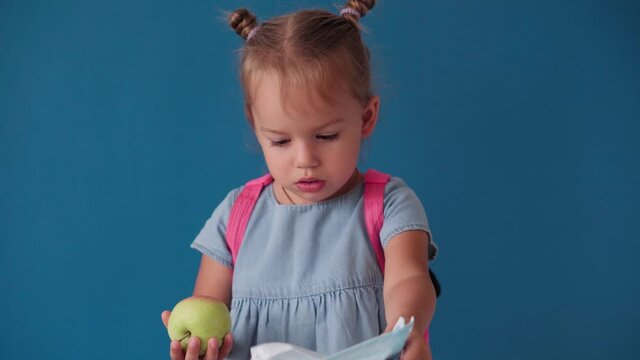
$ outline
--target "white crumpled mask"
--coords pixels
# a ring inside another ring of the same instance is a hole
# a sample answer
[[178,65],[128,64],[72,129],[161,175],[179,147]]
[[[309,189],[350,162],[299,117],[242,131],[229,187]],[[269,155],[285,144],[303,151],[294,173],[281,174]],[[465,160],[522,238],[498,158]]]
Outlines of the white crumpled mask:
[[403,349],[410,332],[413,328],[414,320],[412,316],[409,323],[405,323],[405,319],[401,316],[396,323],[392,331],[378,336],[355,345],[331,355],[326,356],[300,347],[285,343],[277,343],[275,342],[258,345],[251,348],[251,360],[363,360],[384,360],[399,354]]

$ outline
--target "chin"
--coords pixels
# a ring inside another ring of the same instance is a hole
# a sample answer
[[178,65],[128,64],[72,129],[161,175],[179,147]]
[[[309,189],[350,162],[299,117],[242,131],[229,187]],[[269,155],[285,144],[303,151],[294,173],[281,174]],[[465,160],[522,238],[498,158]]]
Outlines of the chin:
[[331,196],[332,195],[324,193],[322,194],[318,193],[314,193],[316,194],[304,194],[304,196],[300,196],[304,201],[306,203],[315,203],[324,201],[331,197]]

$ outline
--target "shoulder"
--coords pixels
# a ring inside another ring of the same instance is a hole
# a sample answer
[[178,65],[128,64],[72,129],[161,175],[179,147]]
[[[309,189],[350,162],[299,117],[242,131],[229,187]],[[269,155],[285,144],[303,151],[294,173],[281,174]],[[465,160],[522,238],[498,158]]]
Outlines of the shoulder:
[[[228,218],[232,211],[236,211],[233,206],[241,206],[237,211],[243,212],[245,209],[250,208],[252,212],[270,211],[273,206],[274,202],[269,201],[269,195],[272,190],[272,185],[268,184],[258,187],[252,185],[244,184],[244,185],[231,189],[218,206],[219,211],[225,214],[225,218]],[[243,202],[238,202],[242,196]]]
[[391,176],[385,188],[384,202],[386,208],[395,204],[408,202],[415,203],[415,202],[420,203],[420,201],[418,197],[412,188],[408,186],[406,182],[402,178],[395,176]]
[[[384,211],[385,219],[394,209],[401,208],[418,208],[418,210],[422,210],[422,205],[418,197],[412,188],[408,186],[404,179],[397,176],[388,175],[387,181],[384,188],[383,203],[384,201]],[[371,177],[373,183],[379,183],[383,176],[387,175],[376,170],[369,170],[367,173],[368,176],[370,171],[372,172]],[[367,182],[365,174],[365,183]]]
[[257,199],[263,196],[271,186],[273,180],[269,174],[267,174],[257,178],[253,179],[247,182],[241,186],[231,189],[227,194],[222,203],[233,205],[237,200],[241,194],[242,194],[248,198],[252,198],[254,197]]
[[240,194],[244,189],[246,185],[242,185],[242,186],[237,187],[230,190],[227,194],[222,202],[224,203],[233,204],[238,198]]
[[244,185],[242,186],[231,189],[217,205],[216,211],[226,213],[228,213],[238,198],[244,187]]
[[384,248],[393,237],[403,232],[410,230],[418,230],[429,231],[429,226],[426,212],[419,198],[411,187],[401,178],[396,176],[391,176],[385,188],[384,205],[384,222],[380,234],[381,242]]
[[221,223],[226,224],[228,218],[230,214],[235,203],[239,197],[240,194],[245,187],[244,185],[237,187],[233,188],[227,192],[224,196],[221,201],[214,205],[213,212],[211,215],[210,220],[214,220]]
[[406,189],[410,189],[409,187],[403,179],[397,176],[390,176],[388,183],[387,182],[385,193],[389,193],[389,190]]

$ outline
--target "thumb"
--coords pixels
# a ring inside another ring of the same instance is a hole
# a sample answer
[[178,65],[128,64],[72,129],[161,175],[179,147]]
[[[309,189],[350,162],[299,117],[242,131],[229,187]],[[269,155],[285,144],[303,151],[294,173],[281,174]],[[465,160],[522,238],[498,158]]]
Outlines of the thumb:
[[162,321],[165,327],[167,327],[169,318],[171,313],[170,311],[164,310],[161,315]]

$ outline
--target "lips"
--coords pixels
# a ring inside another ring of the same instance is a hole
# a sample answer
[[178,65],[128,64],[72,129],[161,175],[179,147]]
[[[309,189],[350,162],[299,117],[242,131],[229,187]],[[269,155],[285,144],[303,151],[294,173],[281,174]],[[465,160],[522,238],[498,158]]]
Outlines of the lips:
[[325,184],[325,181],[314,178],[307,177],[309,178],[304,178],[299,180],[296,184],[296,186],[300,191],[310,193],[321,191]]
[[309,177],[305,178],[303,178],[299,180],[296,184],[301,183],[311,183],[319,181],[322,181],[320,180],[315,178]]

